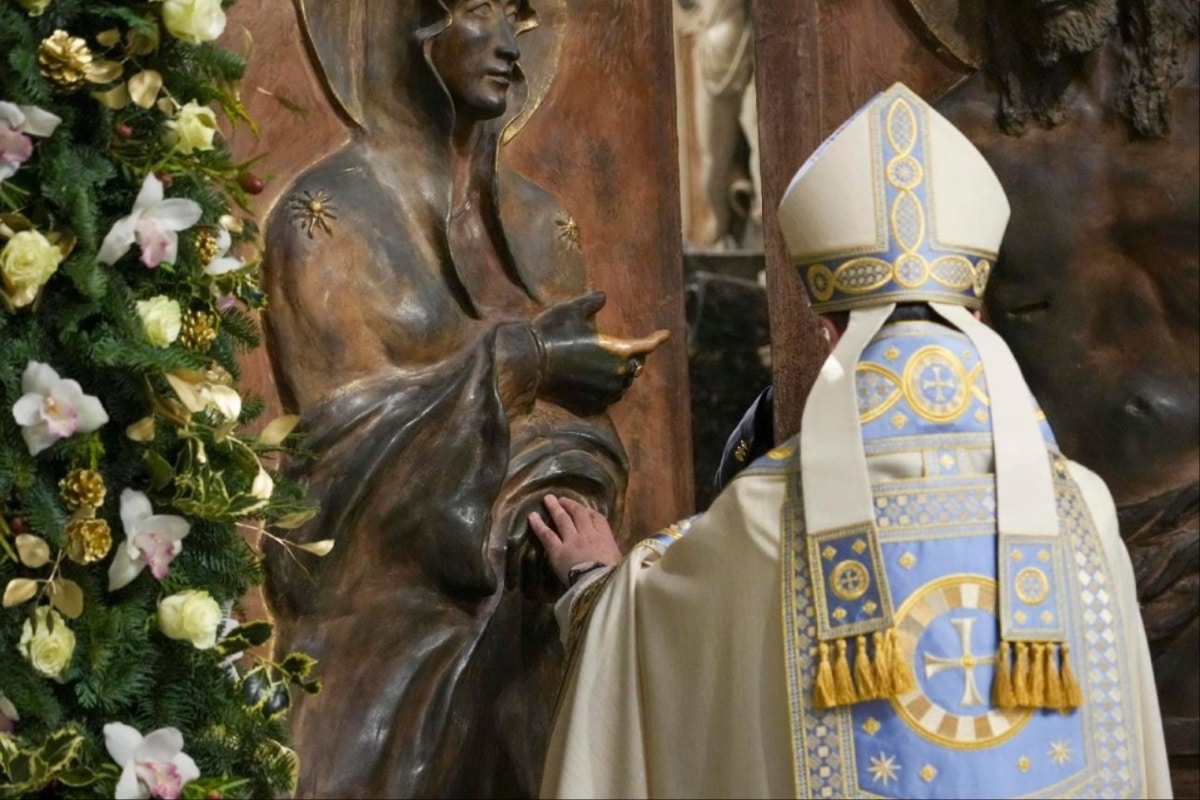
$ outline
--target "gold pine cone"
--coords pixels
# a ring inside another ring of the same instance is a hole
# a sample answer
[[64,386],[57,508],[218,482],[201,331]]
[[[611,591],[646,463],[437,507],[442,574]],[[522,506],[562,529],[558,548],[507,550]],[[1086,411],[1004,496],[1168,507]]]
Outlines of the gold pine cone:
[[206,352],[217,336],[216,321],[213,315],[202,311],[190,310],[184,313],[180,335],[180,340],[185,347],[200,352]]
[[63,88],[77,88],[86,78],[89,66],[93,60],[93,56],[84,39],[71,36],[61,29],[55,31],[51,36],[42,41],[37,55],[41,73]]
[[77,519],[66,524],[67,543],[65,548],[67,556],[76,563],[86,565],[100,560],[108,553],[112,545],[111,531],[108,522],[102,519]]
[[196,234],[194,244],[197,254],[202,264],[207,265],[216,257],[220,249],[220,247],[217,236],[211,229],[206,229],[201,230]]
[[102,476],[99,472],[88,469],[72,469],[59,483],[60,494],[68,509],[73,511],[82,508],[98,508],[103,504],[106,494],[106,488]]

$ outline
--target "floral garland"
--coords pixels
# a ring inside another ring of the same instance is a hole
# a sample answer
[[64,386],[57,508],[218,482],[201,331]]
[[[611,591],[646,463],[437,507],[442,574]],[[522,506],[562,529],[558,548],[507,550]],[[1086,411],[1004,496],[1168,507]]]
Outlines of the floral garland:
[[[253,653],[271,637],[269,623],[247,619],[240,598],[262,581],[258,536],[298,526],[316,512],[299,487],[271,468],[281,451],[294,449],[296,417],[276,418],[257,437],[240,433],[265,407],[261,399],[238,392],[238,355],[259,346],[259,330],[248,312],[264,307],[258,272],[258,231],[246,204],[264,182],[229,153],[214,105],[231,125],[252,125],[238,98],[244,60],[214,43],[225,29],[228,0],[0,0],[0,498],[0,797],[35,793],[138,798],[273,796],[292,791],[297,767],[283,719],[293,690],[318,691],[309,656],[294,653],[277,664]],[[323,556],[330,541],[303,546]]]

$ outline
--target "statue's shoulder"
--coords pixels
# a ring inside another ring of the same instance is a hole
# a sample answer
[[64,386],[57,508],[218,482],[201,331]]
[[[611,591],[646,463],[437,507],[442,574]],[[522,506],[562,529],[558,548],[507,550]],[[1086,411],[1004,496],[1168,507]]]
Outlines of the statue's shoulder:
[[364,198],[382,194],[382,188],[374,177],[361,150],[352,144],[329,155],[299,174],[283,192],[268,218],[266,235],[269,246],[292,251],[318,249],[323,241],[329,240],[334,229],[353,229],[359,216],[346,212],[350,204],[361,205]]

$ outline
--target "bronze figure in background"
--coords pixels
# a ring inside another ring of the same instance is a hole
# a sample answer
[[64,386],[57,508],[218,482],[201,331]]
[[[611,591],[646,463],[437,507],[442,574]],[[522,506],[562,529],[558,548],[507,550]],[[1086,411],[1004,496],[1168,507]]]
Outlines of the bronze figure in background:
[[324,692],[300,700],[291,717],[302,765],[299,794],[342,797],[533,796],[562,659],[551,608],[538,582],[544,574],[525,521],[547,491],[577,498],[619,524],[627,475],[626,455],[604,410],[621,396],[665,333],[624,341],[597,334],[593,321],[604,295],[588,292],[582,255],[560,231],[568,217],[547,193],[504,166],[500,135],[522,107],[526,85],[516,40],[537,24],[527,0],[298,0],[314,55],[347,117],[358,127],[349,145],[297,177],[288,195],[336,209],[336,219],[310,220],[296,202],[281,204],[268,223],[265,272],[272,303],[265,322],[280,395],[286,405],[304,416],[315,460],[298,468],[322,508],[295,540],[336,539],[334,551],[321,561],[269,551],[268,599],[275,614],[279,650],[301,649],[320,660]]
[[989,319],[1014,350],[1066,453],[1098,472],[1113,490],[1133,561],[1172,751],[1194,753],[1200,701],[1196,656],[1200,643],[1200,534],[1197,527],[1197,478],[1200,473],[1200,110],[1198,103],[1197,28],[1200,7],[1192,0],[1091,0],[1068,3],[1039,0],[990,1],[986,67],[944,98],[937,106],[975,141],[999,175],[1014,209],[989,297]]

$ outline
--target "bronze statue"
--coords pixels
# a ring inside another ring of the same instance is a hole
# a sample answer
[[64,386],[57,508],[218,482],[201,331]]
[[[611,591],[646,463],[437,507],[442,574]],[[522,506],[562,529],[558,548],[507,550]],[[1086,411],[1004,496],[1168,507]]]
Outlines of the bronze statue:
[[535,794],[561,658],[551,607],[537,582],[552,579],[538,559],[525,520],[547,491],[576,498],[619,524],[627,475],[626,455],[604,410],[621,396],[665,333],[624,341],[596,334],[593,318],[605,297],[588,292],[576,225],[546,192],[505,167],[498,141],[521,107],[526,84],[516,39],[537,24],[528,0],[298,0],[314,55],[356,131],[349,145],[300,175],[268,224],[265,272],[272,303],[265,321],[278,386],[285,405],[303,415],[315,460],[299,467],[322,511],[293,541],[337,540],[331,555],[319,560],[274,548],[269,554],[268,590],[280,651],[303,650],[320,660],[324,691],[300,701],[291,716],[302,765],[298,794],[347,797],[530,796]]
[[989,296],[989,319],[1010,344],[1052,424],[1065,453],[1097,471],[1111,487],[1122,512],[1122,529],[1132,555],[1166,717],[1189,718],[1193,747],[1200,702],[1196,665],[1200,620],[1197,610],[1197,483],[1200,446],[1200,107],[1198,96],[1197,26],[1200,7],[1192,0],[1094,0],[1072,3],[1017,0],[990,3],[988,65],[938,103],[941,110],[973,139],[999,175],[1014,208]]

